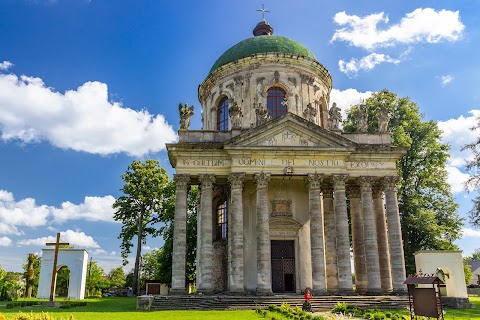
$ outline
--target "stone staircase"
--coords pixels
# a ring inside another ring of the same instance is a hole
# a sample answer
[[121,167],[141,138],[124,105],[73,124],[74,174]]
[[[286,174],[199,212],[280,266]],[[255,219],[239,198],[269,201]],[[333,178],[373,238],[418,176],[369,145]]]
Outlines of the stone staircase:
[[[265,308],[269,305],[275,305],[279,306],[284,302],[288,303],[291,307],[297,306],[301,307],[304,301],[303,296],[297,295],[255,296],[230,296],[222,295],[208,296],[193,295],[189,296],[154,296],[149,310],[251,310],[260,307]],[[333,309],[338,302],[345,302],[361,308],[366,308],[371,309],[375,308],[388,309],[403,309],[408,307],[408,296],[318,296],[311,299],[312,306],[315,311],[325,311]]]

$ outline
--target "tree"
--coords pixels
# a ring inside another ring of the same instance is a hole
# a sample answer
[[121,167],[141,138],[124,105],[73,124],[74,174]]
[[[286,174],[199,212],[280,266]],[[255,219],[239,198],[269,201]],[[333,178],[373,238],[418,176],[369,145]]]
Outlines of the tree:
[[467,286],[470,285],[470,282],[473,276],[473,274],[471,270],[471,266],[467,263],[466,264],[464,260],[464,270],[465,282]]
[[[417,250],[435,249],[458,249],[452,242],[461,236],[462,221],[457,212],[458,205],[454,201],[447,179],[446,165],[448,157],[449,145],[441,143],[441,132],[434,121],[422,121],[423,116],[415,103],[408,98],[398,98],[396,94],[385,89],[369,97],[365,102],[368,107],[368,132],[376,132],[378,127],[378,116],[381,105],[385,104],[390,114],[389,131],[392,137],[393,146],[409,147],[407,153],[398,161],[397,166],[398,173],[402,180],[399,185],[398,196],[407,273],[415,273],[414,254]],[[345,132],[355,132],[357,124],[354,115],[359,106],[355,105],[348,112],[344,127]]]
[[108,275],[108,278],[110,282],[110,286],[115,287],[125,287],[126,277],[124,270],[121,266],[111,270]]
[[480,248],[478,248],[474,250],[471,256],[471,259],[474,260],[480,260]]
[[[473,160],[467,160],[466,170],[472,173],[471,177],[465,182],[465,189],[468,190],[471,188],[477,191],[480,190],[480,136],[472,143],[466,145],[462,147],[462,151],[466,150],[470,150],[473,155]],[[473,204],[473,208],[469,211],[469,218],[470,222],[473,226],[480,227],[480,193],[472,200]],[[480,128],[480,117],[476,117],[478,122],[476,126],[472,127],[471,130],[476,130]]]
[[[197,209],[199,202],[199,196],[198,187],[192,186],[189,191],[187,198],[187,246],[186,269],[186,279],[193,281],[196,279],[196,264],[197,226]],[[162,283],[171,284],[172,274],[173,233],[174,209],[174,201],[166,212],[163,220],[164,224],[160,230],[165,241],[161,250],[158,254],[160,263],[156,279],[162,281]],[[171,188],[174,189],[174,185],[171,181]]]
[[24,277],[26,284],[26,298],[36,297],[38,287],[40,271],[41,262],[41,258],[34,254],[29,254],[26,261],[26,264],[23,265],[24,273]]
[[159,230],[153,226],[161,221],[164,212],[163,208],[166,203],[170,202],[174,194],[172,189],[168,188],[169,184],[168,178],[165,169],[161,168],[159,162],[155,160],[149,159],[145,163],[135,160],[130,164],[126,173],[121,176],[125,183],[121,191],[125,194],[118,198],[113,205],[115,210],[114,220],[122,222],[122,229],[118,238],[122,240],[121,247],[121,253],[124,265],[128,263],[127,258],[130,253],[133,246],[132,239],[137,236],[135,263],[133,282],[133,291],[137,294],[139,278],[138,280],[142,244],[145,244],[145,240],[147,235],[155,236],[159,235]]
[[154,249],[149,253],[144,254],[142,259],[143,263],[142,270],[142,278],[146,280],[158,280],[162,277],[161,274],[162,255],[163,248],[159,249]]
[[104,291],[110,287],[110,283],[103,269],[98,265],[96,261],[90,261],[88,266],[88,270],[86,280],[86,285],[90,296],[91,295],[100,295]]

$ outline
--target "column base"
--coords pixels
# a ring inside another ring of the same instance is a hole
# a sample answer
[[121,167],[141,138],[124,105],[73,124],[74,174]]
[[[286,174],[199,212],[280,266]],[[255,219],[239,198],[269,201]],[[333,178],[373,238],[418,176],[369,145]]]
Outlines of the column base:
[[327,290],[321,289],[313,289],[312,291],[312,295],[317,296],[325,296],[330,295],[330,294]]
[[353,289],[353,288],[351,289],[339,289],[337,293],[338,295],[343,296],[351,296],[356,295],[356,294]]
[[187,293],[185,289],[173,289],[173,288],[169,290],[169,295],[186,295]]
[[385,292],[381,289],[367,289],[367,293],[366,291],[365,295],[370,296],[380,296],[385,294]]
[[396,289],[394,288],[391,294],[399,296],[404,296],[408,295],[408,291],[407,288],[396,288]]
[[255,291],[255,295],[260,296],[272,296],[274,295],[272,291],[273,290],[267,289],[258,289]]

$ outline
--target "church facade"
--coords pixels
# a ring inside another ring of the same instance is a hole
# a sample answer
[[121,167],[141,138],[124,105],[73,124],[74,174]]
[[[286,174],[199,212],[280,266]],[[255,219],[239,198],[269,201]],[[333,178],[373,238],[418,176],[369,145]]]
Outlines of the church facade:
[[[189,121],[194,109],[179,105],[181,121],[178,143],[167,145],[169,159],[175,170],[176,200],[171,294],[185,294],[187,193],[190,185],[198,185],[200,189],[200,203],[197,214],[197,291],[206,294],[221,292],[236,294],[254,293],[263,295],[302,292],[308,287],[315,294],[382,294],[406,291],[403,282],[406,278],[396,189],[397,177],[396,162],[407,150],[391,146],[391,139],[385,128],[389,118],[379,119],[379,133],[367,133],[365,113],[360,107],[357,117],[358,133],[344,133],[339,126],[341,115],[335,104],[329,107],[332,79],[328,71],[307,48],[290,39],[272,35],[272,27],[264,20],[254,28],[254,36],[240,42],[228,50],[215,62],[209,74],[199,87],[198,94],[202,107],[202,130],[189,130]],[[355,290],[352,279],[351,252],[354,256]]]

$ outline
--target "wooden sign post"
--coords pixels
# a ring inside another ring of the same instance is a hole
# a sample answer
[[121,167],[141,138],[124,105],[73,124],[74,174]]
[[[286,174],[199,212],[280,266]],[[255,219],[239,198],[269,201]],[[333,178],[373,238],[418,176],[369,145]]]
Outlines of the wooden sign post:
[[69,243],[60,243],[60,233],[57,233],[56,239],[56,243],[46,243],[47,246],[55,246],[54,260],[53,265],[52,277],[51,282],[50,296],[49,301],[52,302],[54,300],[56,276],[57,270],[56,271],[57,266],[57,262],[59,247],[61,245],[69,245]]

